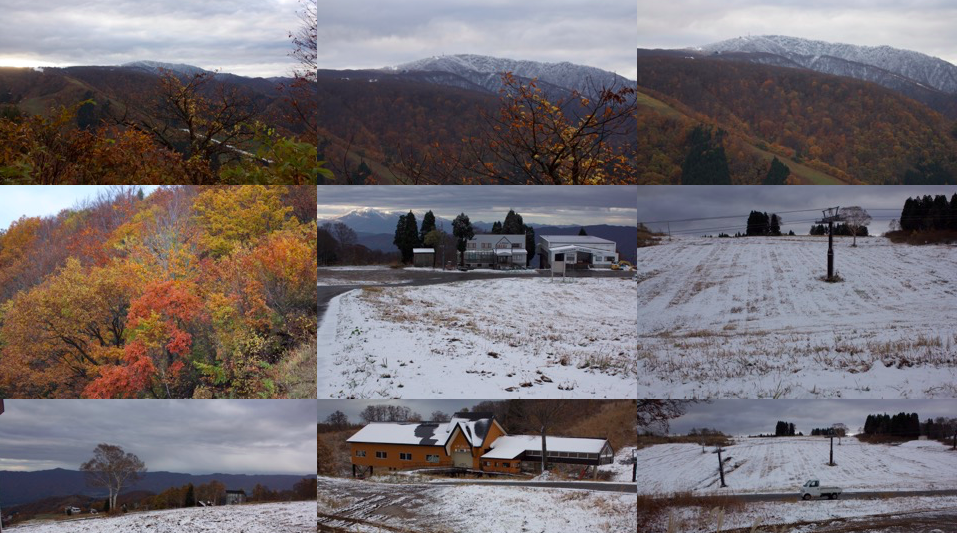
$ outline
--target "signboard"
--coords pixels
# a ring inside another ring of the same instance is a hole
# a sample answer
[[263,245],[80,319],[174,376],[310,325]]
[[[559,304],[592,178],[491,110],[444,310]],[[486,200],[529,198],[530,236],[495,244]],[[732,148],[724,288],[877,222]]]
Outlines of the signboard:
[[566,262],[565,257],[565,253],[561,252],[553,253],[551,264],[551,270],[552,274],[561,274],[565,276]]

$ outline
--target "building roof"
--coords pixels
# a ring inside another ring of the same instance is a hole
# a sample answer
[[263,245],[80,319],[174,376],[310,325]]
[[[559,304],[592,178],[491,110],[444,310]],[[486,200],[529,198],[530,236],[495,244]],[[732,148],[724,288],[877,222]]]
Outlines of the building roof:
[[372,422],[347,439],[348,443],[404,444],[408,445],[445,446],[458,429],[472,446],[477,447],[482,445],[490,428],[496,422],[489,413],[465,413],[454,416],[449,422]]
[[615,244],[615,242],[610,240],[594,236],[566,235],[540,235],[539,237],[544,240],[553,245],[564,244],[577,244],[581,245],[596,244]]
[[421,253],[435,253],[435,252],[434,248],[413,248],[413,252],[414,254]]
[[[483,455],[482,459],[514,459],[528,450],[540,450],[542,446],[541,435],[512,435],[498,437],[491,445],[491,451]],[[602,450],[608,443],[607,439],[556,437],[546,436],[546,443],[547,451],[574,453],[585,453],[600,454]]]
[[494,250],[494,254],[499,256],[512,255],[521,255],[526,256],[527,252],[525,248],[498,248]]
[[520,243],[525,244],[525,235],[521,234],[477,234],[467,242],[486,243],[494,244],[504,239],[511,243]]

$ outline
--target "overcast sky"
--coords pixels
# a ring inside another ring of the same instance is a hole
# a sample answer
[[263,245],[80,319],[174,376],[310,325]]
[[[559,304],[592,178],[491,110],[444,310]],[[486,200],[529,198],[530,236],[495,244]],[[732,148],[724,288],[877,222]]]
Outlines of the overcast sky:
[[585,225],[604,224],[634,226],[636,219],[635,186],[518,186],[514,185],[440,186],[397,186],[393,185],[375,186],[363,185],[359,186],[326,186],[318,188],[318,220],[335,218],[363,208],[374,208],[380,211],[394,211],[403,214],[410,210],[419,213],[432,210],[435,216],[451,220],[461,213],[466,213],[472,222],[489,222],[502,221],[511,208],[523,217],[524,223],[533,223],[554,225]]
[[508,58],[554,62],[564,61],[598,67],[635,80],[636,62],[634,52],[636,8],[630,0],[528,0],[521,2],[506,0],[419,0],[415,2],[400,2],[393,0],[361,0],[354,2],[325,2],[322,6],[318,29],[320,46],[318,65],[320,69],[358,69],[391,66],[431,56],[462,54],[477,54]]
[[956,0],[728,0],[720,2],[709,0],[678,0],[672,1],[638,0],[637,44],[641,48],[682,48],[699,46],[745,35],[785,35],[810,39],[870,46],[886,45],[920,52],[956,64],[957,20]]
[[[744,185],[739,186],[642,186],[638,188],[638,221],[646,224],[650,229],[666,231],[667,227],[674,234],[689,234],[693,235],[744,232],[748,215],[752,210],[779,214],[783,221],[781,227],[783,232],[794,231],[798,234],[807,234],[815,219],[822,218],[821,208],[860,206],[874,218],[869,227],[870,234],[878,235],[888,230],[889,220],[899,218],[904,201],[909,197],[943,194],[950,198],[956,191],[956,186],[875,186],[861,185],[839,186],[788,186]],[[683,221],[687,218],[733,217],[710,220]],[[814,211],[791,213],[785,211],[810,210]]]
[[150,471],[166,471],[195,474],[309,474],[315,470],[315,402],[311,400],[5,400],[5,411],[0,417],[0,470],[32,471],[59,468],[78,470],[81,464],[92,457],[92,452],[99,443],[115,444],[144,461]]
[[333,412],[340,411],[347,415],[351,423],[358,423],[363,422],[359,415],[368,405],[399,405],[409,407],[412,411],[421,415],[424,420],[428,420],[433,412],[438,410],[450,415],[469,409],[475,405],[486,400],[478,399],[458,399],[454,400],[317,400],[317,422],[323,422]]
[[687,434],[691,428],[713,428],[733,436],[764,433],[774,433],[776,422],[780,420],[796,424],[796,430],[808,435],[813,427],[828,427],[835,423],[845,423],[853,433],[863,426],[867,415],[886,413],[891,414],[917,412],[921,421],[936,417],[956,418],[956,400],[858,400],[852,399],[830,400],[715,400],[710,403],[690,404],[686,414],[670,422],[670,434]]
[[[75,185],[39,185],[11,186],[0,187],[0,231],[7,229],[13,221],[17,220],[23,216],[29,217],[54,215],[65,209],[73,207],[80,201],[96,197],[98,191],[107,189],[111,186]],[[158,187],[155,186],[142,186],[145,195]]]
[[5,0],[2,5],[4,24],[0,37],[0,66],[21,66],[116,65],[138,60],[149,60],[189,64],[212,70],[216,69],[241,75],[267,77],[288,75],[296,63],[289,57],[292,47],[288,34],[300,28],[298,0],[85,0],[78,2],[66,2],[62,0]]

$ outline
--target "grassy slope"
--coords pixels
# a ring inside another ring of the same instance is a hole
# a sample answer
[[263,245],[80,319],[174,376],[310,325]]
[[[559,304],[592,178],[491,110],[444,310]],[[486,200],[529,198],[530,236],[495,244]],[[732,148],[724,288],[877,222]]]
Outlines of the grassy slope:
[[[840,184],[845,184],[844,181],[802,164],[790,160],[782,161],[789,166],[791,174],[799,178],[803,184],[827,185]],[[694,119],[664,102],[640,91],[638,95],[638,105],[649,108],[664,116],[688,120],[692,123],[696,122]],[[770,162],[776,155],[757,146],[755,139],[743,138],[748,148]]]

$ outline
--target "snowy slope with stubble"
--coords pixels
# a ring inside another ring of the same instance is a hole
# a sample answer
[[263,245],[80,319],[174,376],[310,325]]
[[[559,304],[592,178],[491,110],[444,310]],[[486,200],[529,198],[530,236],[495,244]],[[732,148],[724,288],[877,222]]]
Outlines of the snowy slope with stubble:
[[467,79],[491,92],[497,93],[502,86],[501,81],[501,73],[510,72],[519,77],[530,79],[536,78],[547,83],[583,94],[594,96],[597,89],[604,87],[616,90],[622,87],[632,87],[636,83],[614,73],[593,67],[573,64],[568,62],[552,63],[524,60],[517,60],[480,55],[466,54],[430,57],[399,65],[390,69],[396,71],[436,71],[452,73]]
[[830,439],[821,437],[777,437],[773,438],[738,438],[734,445],[723,447],[724,472],[727,489],[721,489],[716,456],[708,446],[705,454],[698,444],[659,444],[638,450],[638,486],[641,493],[703,492],[756,493],[797,492],[806,480],[815,478],[825,485],[840,486],[845,492],[874,490],[884,491],[946,490],[956,488],[956,451],[936,441],[911,441],[896,445],[862,443],[852,437],[842,439],[842,444],[833,446],[834,467],[828,466]]
[[215,533],[315,533],[314,501],[179,509],[126,514],[116,517],[27,524],[6,529],[12,533]]
[[676,238],[640,250],[638,271],[639,343],[639,397],[766,397],[955,398],[956,391],[956,245],[915,246],[894,244],[882,237],[858,238],[858,247],[851,247],[851,238],[836,238],[835,268],[844,281],[829,284],[819,279],[825,274],[827,237]]
[[570,278],[565,281],[527,277],[463,281],[416,287],[372,287],[351,291],[333,299],[319,327],[319,397],[357,397],[362,398],[456,396],[466,391],[484,397],[566,397],[629,398],[635,393],[636,375],[635,352],[636,343],[635,282],[630,278]]
[[747,52],[772,54],[781,56],[807,68],[831,74],[858,77],[846,70],[849,66],[821,60],[829,57],[841,59],[845,61],[874,66],[905,77],[924,85],[954,95],[957,91],[957,66],[943,60],[914,51],[898,49],[887,46],[863,46],[829,42],[777,35],[739,37],[703,46],[701,50],[708,52]]

